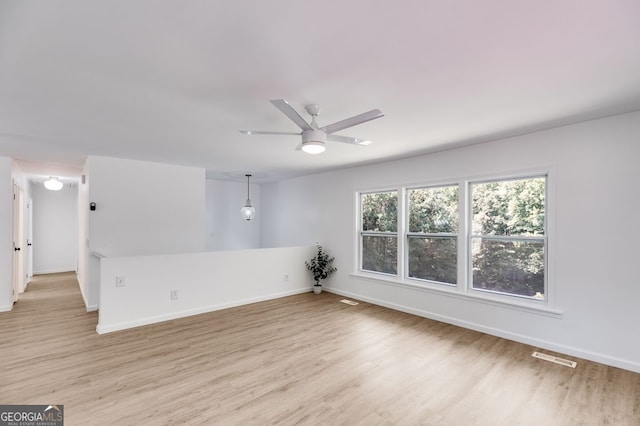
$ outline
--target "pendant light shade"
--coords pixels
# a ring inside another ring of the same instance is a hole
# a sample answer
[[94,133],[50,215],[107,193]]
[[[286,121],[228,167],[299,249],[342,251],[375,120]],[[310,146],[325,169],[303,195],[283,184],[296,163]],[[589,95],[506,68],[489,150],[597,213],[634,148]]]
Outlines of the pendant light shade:
[[249,221],[255,217],[255,208],[252,206],[249,194],[249,180],[251,176],[251,174],[246,174],[247,180],[247,199],[245,204],[246,205],[242,207],[240,214],[241,212],[241,217],[246,220]]
[[56,191],[61,190],[64,186],[62,182],[56,177],[50,177],[49,180],[45,181],[44,184],[45,188],[49,190]]

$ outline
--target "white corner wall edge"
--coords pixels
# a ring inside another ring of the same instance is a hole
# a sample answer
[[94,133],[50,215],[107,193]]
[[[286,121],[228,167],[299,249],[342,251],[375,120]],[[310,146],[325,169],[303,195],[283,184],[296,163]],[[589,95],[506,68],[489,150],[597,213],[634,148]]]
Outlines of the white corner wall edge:
[[12,310],[12,306],[10,305],[3,305],[1,306],[0,307],[0,312],[8,312]]
[[85,302],[86,308],[86,312],[93,312],[98,311],[99,307],[98,305],[86,305],[86,303]]
[[89,304],[87,300],[87,298],[85,294],[85,290],[81,284],[79,279],[78,277],[79,287],[80,292],[83,300],[83,304],[84,304],[87,310],[88,313],[89,311]]
[[483,326],[472,322],[464,321],[454,318],[437,314],[427,311],[393,303],[329,287],[322,287],[325,291],[347,297],[395,310],[415,315],[449,324],[495,336],[560,353],[635,372],[640,374],[640,364],[635,362],[585,350],[573,347],[558,344],[544,340],[532,338],[521,334],[508,332],[497,328]]
[[307,289],[300,289],[284,292],[253,298],[240,300],[204,307],[161,315],[142,319],[134,321],[104,326],[97,325],[96,330],[98,334],[103,334],[152,324],[160,322],[172,320],[226,309],[250,304],[305,293],[312,291],[311,286]]

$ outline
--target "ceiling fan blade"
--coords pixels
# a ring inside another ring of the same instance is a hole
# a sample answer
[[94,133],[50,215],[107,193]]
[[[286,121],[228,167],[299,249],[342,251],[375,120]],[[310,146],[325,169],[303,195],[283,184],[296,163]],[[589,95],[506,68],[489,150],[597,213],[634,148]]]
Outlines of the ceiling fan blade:
[[376,109],[354,116],[320,128],[322,130],[329,134],[351,127],[376,119],[384,116],[383,112],[377,109]]
[[299,127],[303,130],[312,130],[312,128],[298,113],[286,100],[282,99],[278,99],[276,100],[271,100],[271,103],[289,118]]
[[369,145],[373,142],[372,141],[364,139],[344,136],[338,135],[327,135],[327,140],[344,143],[359,145],[364,146]]
[[276,135],[294,135],[299,136],[303,133],[299,132],[298,133],[292,132],[285,132],[265,131],[244,130],[240,130],[240,133],[249,135],[254,134]]

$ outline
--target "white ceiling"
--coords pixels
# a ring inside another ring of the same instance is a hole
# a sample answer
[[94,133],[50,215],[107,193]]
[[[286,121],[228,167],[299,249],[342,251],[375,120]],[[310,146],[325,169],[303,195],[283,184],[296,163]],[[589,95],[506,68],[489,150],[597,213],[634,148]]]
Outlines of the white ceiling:
[[[330,0],[314,2],[296,0],[172,1],[166,0],[64,1],[0,0],[0,155],[18,159],[27,173],[77,176],[87,155],[100,155],[205,167],[209,177],[223,179],[253,171],[263,181],[408,156],[598,117],[640,109],[640,0],[472,0],[426,1]],[[305,117],[304,104],[321,104],[320,125],[328,124],[377,107],[386,113],[384,117],[339,133],[369,139],[375,143],[367,147],[328,142],[326,153],[313,156],[294,150],[300,139],[294,136],[241,135],[239,129],[298,131],[297,127],[268,101],[284,97]]]

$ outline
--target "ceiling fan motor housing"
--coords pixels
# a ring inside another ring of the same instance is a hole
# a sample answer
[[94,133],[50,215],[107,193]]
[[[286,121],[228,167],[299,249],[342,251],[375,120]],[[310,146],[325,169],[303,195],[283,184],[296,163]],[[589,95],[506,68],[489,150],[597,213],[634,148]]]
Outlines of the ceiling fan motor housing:
[[304,144],[310,142],[317,142],[325,144],[327,134],[323,131],[315,129],[310,130],[304,130],[302,133],[302,143]]
[[303,130],[302,135],[302,140],[301,149],[305,152],[311,154],[319,154],[325,151],[325,144],[327,135],[324,131],[316,129],[310,130]]

